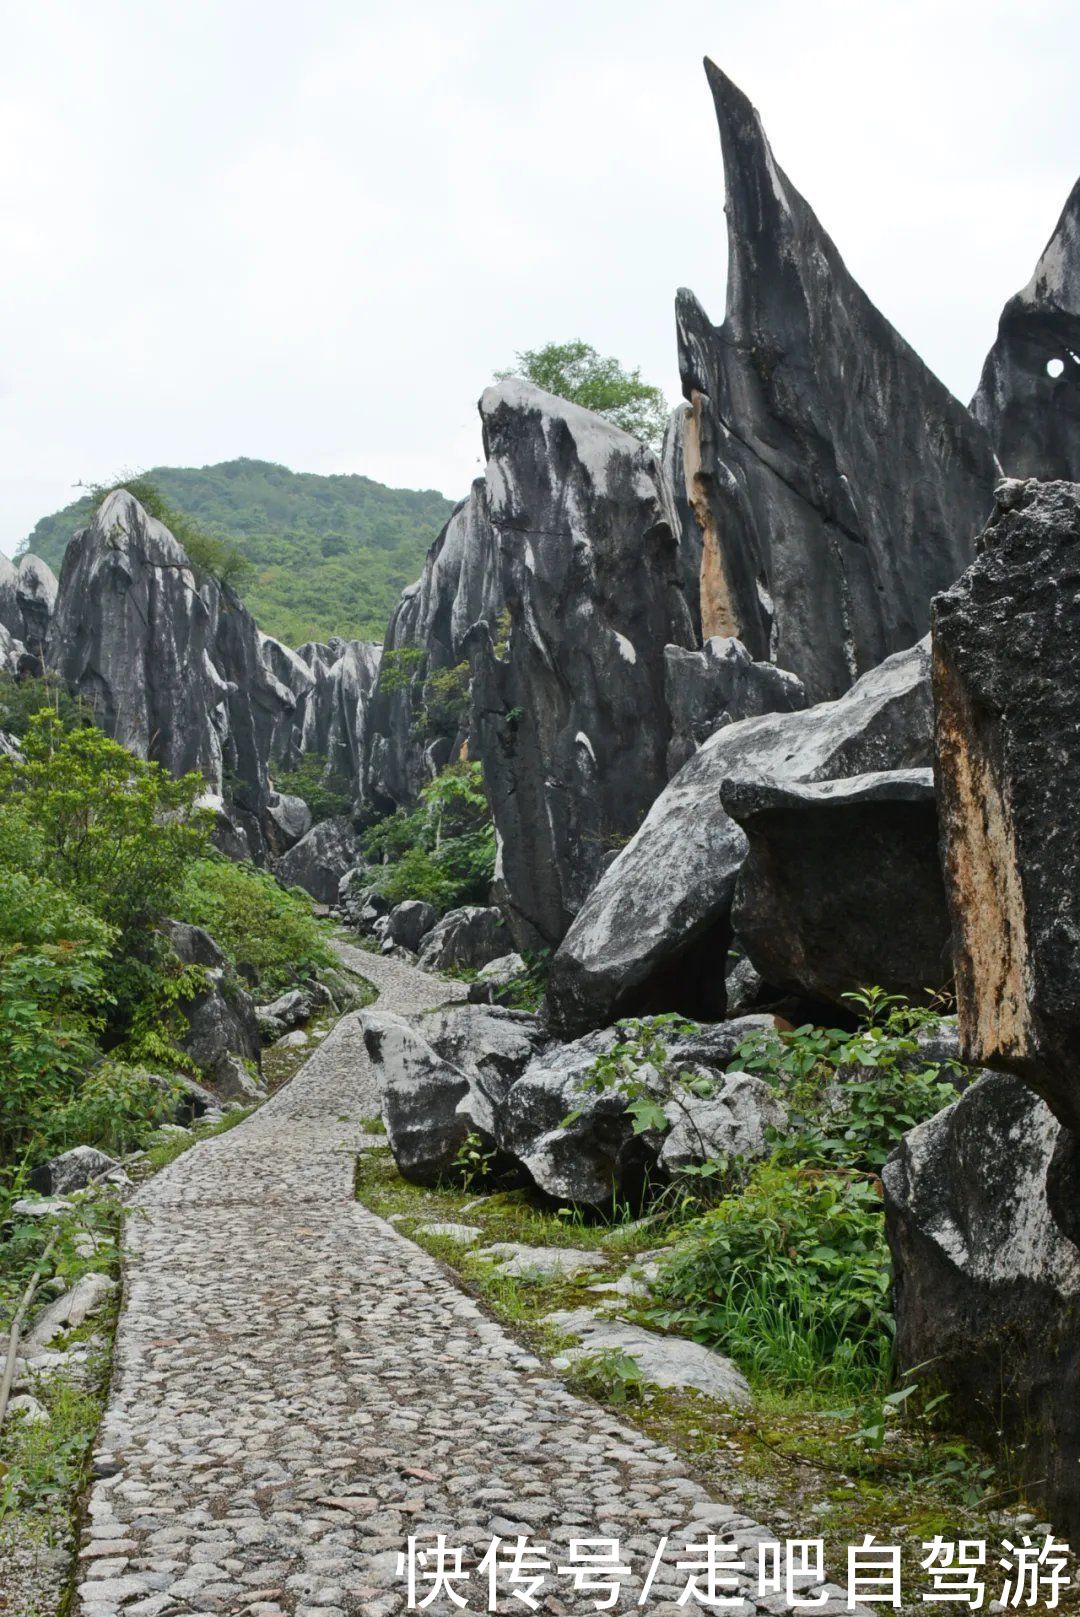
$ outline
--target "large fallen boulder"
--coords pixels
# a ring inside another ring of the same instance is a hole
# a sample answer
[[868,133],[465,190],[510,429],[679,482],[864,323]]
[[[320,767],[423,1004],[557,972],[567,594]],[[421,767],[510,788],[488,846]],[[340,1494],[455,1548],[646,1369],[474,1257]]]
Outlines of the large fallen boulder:
[[434,928],[437,920],[437,912],[432,904],[419,900],[406,900],[395,905],[386,915],[382,935],[384,945],[396,945],[415,954]]
[[586,899],[552,962],[546,1009],[557,1032],[571,1036],[631,1012],[676,1010],[713,1019],[725,1015],[724,967],[732,935],[730,913],[736,878],[747,848],[746,836],[723,808],[719,792],[727,779],[812,782],[893,769],[924,768],[931,764],[933,720],[927,642],[921,642],[863,676],[842,698],[799,712],[754,717],[718,730],[688,761],[656,801],[636,835],[609,866]]
[[1007,302],[1001,316],[997,338],[987,357],[971,408],[972,413],[987,428],[1004,471],[1011,477],[1080,480],[1080,181],[1076,182],[1056,227],[1026,287]]
[[466,906],[448,912],[433,926],[424,939],[420,950],[420,964],[428,970],[445,970],[455,968],[478,969],[507,954],[510,948],[510,935],[500,911],[496,907]]
[[480,404],[487,464],[488,515],[497,547],[506,624],[487,622],[468,640],[473,661],[473,741],[481,759],[500,846],[500,901],[518,947],[552,946],[560,940],[611,852],[633,833],[667,779],[666,756],[671,728],[664,686],[664,646],[693,644],[692,626],[682,586],[677,519],[658,462],[647,447],[600,417],[515,378],[486,389]]
[[958,576],[973,554],[973,540],[989,508],[997,467],[988,433],[938,380],[859,288],[813,211],[777,163],[752,104],[718,68],[706,62],[724,156],[728,237],[727,308],[723,326],[714,327],[691,292],[680,291],[676,312],[683,391],[693,410],[684,430],[683,454],[690,498],[704,537],[701,579],[702,633],[739,636],[755,659],[768,659],[800,676],[814,701],[840,694],[861,674],[927,632],[931,596]]
[[288,850],[274,867],[277,878],[285,886],[299,886],[320,904],[333,905],[338,901],[340,881],[345,872],[355,868],[360,858],[360,841],[349,817],[341,816],[319,822]]
[[722,788],[722,805],[747,835],[749,846],[737,876],[731,921],[755,969],[775,989],[841,1005],[853,987],[870,983],[917,1001],[946,987],[951,978],[950,924],[938,851],[938,827],[932,770],[908,768],[811,783],[730,780]]
[[898,1370],[949,1394],[948,1417],[997,1448],[1004,1436],[1018,1483],[1045,1505],[1059,1532],[1071,1537],[1080,1531],[1080,1404],[1074,1394],[1080,1369],[1080,1252],[1073,1238],[1080,1190],[1073,1145],[1045,1103],[1015,1077],[990,1073],[944,1111],[911,1131],[884,1169],[887,1233],[894,1260]]
[[668,773],[673,776],[700,745],[722,725],[765,713],[801,710],[808,704],[802,681],[769,663],[755,663],[741,642],[733,638],[712,637],[699,652],[676,646],[665,647],[665,688],[672,721],[672,738],[668,750]]
[[362,1015],[361,1024],[367,1051],[378,1069],[383,1092],[382,1115],[397,1167],[407,1179],[431,1185],[453,1172],[465,1140],[474,1133],[493,1146],[496,1132],[495,1113],[512,1083],[524,1070],[543,1038],[534,1016],[490,1007],[463,1005],[411,1019],[370,1010]]
[[733,1173],[738,1164],[748,1164],[767,1156],[772,1148],[772,1134],[784,1131],[788,1120],[787,1110],[772,1088],[758,1076],[734,1070],[717,1079],[715,1092],[706,1098],[688,1097],[677,1103],[668,1103],[666,1110],[671,1127],[665,1135],[658,1157],[659,1167],[672,1176],[711,1160],[725,1162]]
[[1007,482],[999,489],[997,510],[981,541],[979,557],[964,576],[934,603],[933,674],[937,713],[938,778],[947,892],[954,925],[959,1022],[966,1058],[975,1064],[1012,1069],[1034,1086],[1068,1128],[1080,1133],[1080,1085],[1076,1056],[1080,1040],[1080,983],[1076,941],[1080,934],[1080,820],[1073,810],[1080,797],[1080,749],[1074,741],[1080,704],[1080,484]]

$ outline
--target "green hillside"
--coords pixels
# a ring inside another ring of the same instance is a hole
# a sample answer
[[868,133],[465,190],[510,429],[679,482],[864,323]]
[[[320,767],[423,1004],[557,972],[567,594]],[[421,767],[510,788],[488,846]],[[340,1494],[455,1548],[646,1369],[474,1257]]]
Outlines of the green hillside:
[[[140,475],[154,483],[168,503],[216,536],[231,540],[251,564],[238,586],[261,628],[291,645],[335,635],[380,640],[401,590],[418,576],[426,552],[453,506],[438,492],[390,489],[363,476],[296,473],[274,463],[243,458],[200,468],[156,467]],[[59,571],[67,541],[86,520],[93,500],[88,496],[39,521],[22,548],[35,551]]]

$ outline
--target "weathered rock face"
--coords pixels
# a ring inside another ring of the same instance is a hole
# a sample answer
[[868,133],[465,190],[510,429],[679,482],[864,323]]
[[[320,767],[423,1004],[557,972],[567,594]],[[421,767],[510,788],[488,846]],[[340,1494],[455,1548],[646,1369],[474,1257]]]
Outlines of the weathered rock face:
[[973,539],[989,508],[997,469],[988,434],[938,381],[855,283],[813,212],[775,162],[757,114],[742,93],[711,63],[706,64],[724,152],[729,249],[727,310],[723,326],[714,328],[691,292],[679,292],[677,315],[682,382],[693,413],[684,433],[684,459],[692,503],[702,530],[701,614],[703,635],[739,636],[755,659],[770,659],[802,678],[813,700],[837,695],[890,653],[912,643],[927,630],[930,597],[955,579],[971,558]]
[[731,936],[730,912],[736,878],[747,848],[746,836],[723,809],[719,791],[727,778],[814,782],[887,769],[925,768],[931,764],[933,723],[927,642],[922,642],[865,675],[843,698],[799,712],[753,718],[720,729],[695,753],[654,804],[642,826],[590,893],[553,960],[546,1007],[556,1029],[570,1036],[632,1011],[680,1010],[692,1015],[720,1017],[725,1011],[724,967]]
[[257,817],[268,794],[267,761],[274,729],[296,704],[292,693],[275,677],[264,659],[259,630],[231,590],[210,580],[199,583],[182,548],[162,524],[148,515],[132,496],[122,489],[107,497],[89,525],[67,547],[55,615],[48,634],[47,660],[72,691],[87,700],[102,728],[139,756],[157,759],[173,774],[201,771],[211,792],[220,794],[226,768],[237,785],[239,807]]
[[672,720],[672,737],[668,750],[668,774],[672,777],[705,740],[722,725],[766,713],[802,710],[807,704],[805,689],[796,677],[768,663],[755,663],[738,639],[712,637],[699,652],[676,646],[665,646],[665,689]]
[[1077,1209],[1080,1185],[1074,1166],[1062,1167],[1061,1148],[1065,1134],[1047,1106],[1017,1078],[992,1073],[942,1113],[911,1131],[884,1170],[887,1233],[894,1260],[899,1372],[916,1372],[951,1395],[950,1408],[963,1414],[969,1430],[996,1446],[1002,1432],[1031,1495],[1045,1502],[1060,1535],[1073,1536],[1080,1528],[1080,1408],[1075,1393],[1080,1367],[1080,1251],[1058,1221],[1058,1206]]
[[760,1078],[746,1072],[729,1072],[719,1079],[716,1093],[707,1099],[689,1099],[683,1106],[669,1105],[668,1114],[672,1127],[665,1136],[658,1158],[660,1167],[673,1176],[710,1159],[726,1159],[730,1162],[750,1163],[765,1157],[772,1148],[769,1130],[783,1131],[787,1124],[787,1111],[771,1087]]
[[383,811],[413,802],[422,786],[435,775],[465,738],[452,713],[425,713],[425,688],[432,676],[467,663],[466,638],[471,627],[482,618],[494,625],[503,607],[501,576],[493,533],[487,518],[487,488],[482,478],[474,483],[470,496],[456,508],[428,554],[421,579],[405,591],[391,619],[383,648],[380,676],[371,701],[367,721],[364,796]]
[[1078,180],[1028,285],[1006,304],[1000,320],[997,340],[987,357],[970,410],[989,432],[1004,471],[1011,477],[1080,480],[1080,184]]
[[466,906],[447,913],[433,926],[424,939],[420,952],[420,965],[431,970],[445,970],[451,968],[480,968],[506,954],[510,946],[510,936],[499,910],[493,907]]
[[510,636],[480,632],[473,636],[473,740],[480,753],[501,845],[502,904],[518,945],[558,943],[612,849],[634,831],[665,782],[670,725],[664,689],[664,645],[691,645],[692,631],[681,581],[677,521],[656,460],[643,444],[586,411],[515,379],[488,389],[482,399],[490,524],[495,534]]
[[336,817],[318,823],[290,848],[278,862],[275,873],[284,886],[300,886],[318,902],[329,905],[336,904],[342,875],[357,866],[360,856],[360,843],[349,817]]
[[295,696],[295,708],[285,715],[272,740],[272,763],[282,769],[294,769],[304,754],[316,753],[325,757],[327,775],[346,780],[359,795],[367,743],[368,712],[378,675],[382,648],[375,643],[335,639],[327,643],[307,642],[295,652],[263,636],[263,653],[273,673]]
[[268,849],[272,856],[281,856],[312,829],[312,813],[303,799],[292,795],[273,792],[269,796],[263,812],[262,827],[267,843]]
[[804,784],[733,780],[722,788],[723,807],[747,835],[749,847],[737,877],[731,921],[754,967],[774,989],[844,1005],[843,995],[859,985],[874,984],[920,1002],[929,990],[945,989],[951,977],[950,926],[938,850],[938,826],[932,770],[909,768]]
[[937,715],[938,784],[948,898],[953,918],[960,1031],[967,1058],[978,1065],[1010,1068],[1039,1090],[1066,1127],[1080,1133],[1080,1081],[1076,1062],[1080,1035],[1080,976],[1075,939],[1080,935],[1080,824],[1072,808],[1080,798],[1080,750],[1072,744],[1080,691],[1080,484],[1007,482],[998,491],[998,508],[980,543],[980,556],[960,581],[934,602],[933,675]]

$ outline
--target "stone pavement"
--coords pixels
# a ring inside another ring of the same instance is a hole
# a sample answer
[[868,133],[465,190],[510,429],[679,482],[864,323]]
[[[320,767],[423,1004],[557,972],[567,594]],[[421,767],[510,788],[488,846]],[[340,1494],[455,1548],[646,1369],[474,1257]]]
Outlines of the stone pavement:
[[[388,1617],[407,1608],[407,1586],[396,1561],[411,1534],[429,1551],[441,1531],[471,1580],[449,1583],[471,1612],[488,1610],[487,1578],[477,1567],[493,1536],[530,1535],[530,1549],[573,1571],[546,1574],[533,1609],[501,1575],[496,1610],[578,1614],[596,1610],[604,1588],[591,1590],[574,1539],[617,1539],[632,1570],[614,1610],[665,1613],[717,1609],[671,1603],[690,1575],[673,1567],[685,1543],[729,1530],[753,1558],[765,1530],[708,1497],[675,1457],[601,1409],[571,1396],[549,1370],[482,1312],[435,1261],[353,1200],[354,1159],[371,1140],[358,1126],[380,1106],[356,1014],[345,1016],[297,1076],[243,1125],[186,1153],[151,1181],[134,1201],[126,1236],[125,1301],[118,1333],[113,1387],[98,1446],[75,1608],[80,1617],[188,1617],[245,1613],[252,1617]],[[344,947],[342,957],[376,984],[385,1008],[415,1012],[460,992],[408,965]],[[642,1580],[664,1534],[671,1542],[644,1608],[636,1604]],[[461,1609],[443,1589],[423,1609],[442,1614]],[[786,1611],[784,1598],[771,1597],[740,1609]],[[421,1566],[414,1601],[433,1592]]]

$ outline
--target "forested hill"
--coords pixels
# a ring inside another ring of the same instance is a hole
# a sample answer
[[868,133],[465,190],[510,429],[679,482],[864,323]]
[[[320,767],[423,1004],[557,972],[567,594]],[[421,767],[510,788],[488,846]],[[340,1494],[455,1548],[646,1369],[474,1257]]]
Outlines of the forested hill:
[[[297,473],[274,463],[242,458],[199,468],[157,467],[139,475],[152,481],[170,504],[218,537],[230,539],[252,564],[237,586],[261,628],[291,645],[335,635],[381,640],[392,609],[402,589],[419,575],[425,553],[453,506],[440,492],[388,488],[363,476]],[[23,547],[43,557],[58,573],[68,539],[87,519],[93,500],[88,496],[39,521]]]

